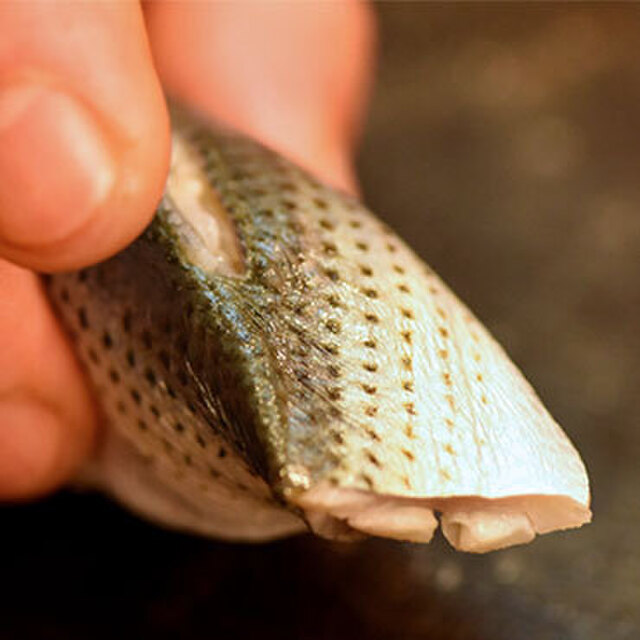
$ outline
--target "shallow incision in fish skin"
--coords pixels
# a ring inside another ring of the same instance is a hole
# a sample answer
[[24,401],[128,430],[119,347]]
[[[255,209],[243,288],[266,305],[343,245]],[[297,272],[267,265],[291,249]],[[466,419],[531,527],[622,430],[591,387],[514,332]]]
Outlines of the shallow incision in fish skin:
[[[244,468],[254,484],[244,493],[267,500],[271,486],[278,500],[300,514],[317,532],[337,538],[356,531],[428,542],[437,524],[432,510],[441,511],[445,536],[458,548],[481,551],[531,539],[535,532],[580,525],[589,519],[587,478],[579,457],[526,382],[482,326],[429,269],[396,236],[353,199],[330,190],[275,154],[243,138],[184,123],[176,135],[173,169],[166,197],[151,227],[139,241],[117,257],[89,271],[84,284],[72,280],[78,276],[56,276],[52,289],[63,303],[62,286],[69,297],[85,299],[90,312],[111,328],[112,343],[145,346],[145,334],[161,345],[182,372],[182,383],[176,385],[172,368],[128,400],[148,411],[155,393],[170,397],[172,422],[179,413],[182,431],[206,446],[187,451],[175,445],[162,420],[146,415],[144,435],[130,420],[106,409],[114,428],[134,451],[156,450],[155,464],[171,470],[171,478],[158,474],[153,482],[201,512],[202,522],[211,522],[217,510],[178,475],[202,483],[215,446],[227,446],[233,470]],[[244,498],[234,491],[239,521],[220,528],[184,521],[176,514],[161,518],[186,527],[236,537],[272,536],[298,527],[300,522],[270,502],[267,516],[257,522]],[[143,332],[128,339],[125,327],[115,325],[124,307]],[[92,371],[96,366],[85,343],[96,340],[96,331],[85,331],[83,353]],[[143,355],[144,367],[161,356],[150,347]],[[108,398],[118,383],[103,382],[102,391]],[[120,368],[126,367],[127,350],[119,347]],[[144,372],[134,368],[131,380],[144,380]],[[61,306],[67,318],[73,315],[70,302]]]

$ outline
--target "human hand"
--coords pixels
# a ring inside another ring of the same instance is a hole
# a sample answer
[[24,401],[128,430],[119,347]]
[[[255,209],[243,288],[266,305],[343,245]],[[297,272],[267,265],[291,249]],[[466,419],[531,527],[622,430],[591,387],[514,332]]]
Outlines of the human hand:
[[341,3],[152,3],[142,7],[136,2],[54,3],[4,2],[0,8],[0,499],[16,500],[39,495],[63,483],[90,453],[96,439],[97,421],[87,383],[47,303],[34,270],[51,271],[77,268],[102,260],[127,245],[147,225],[161,195],[167,173],[170,141],[168,119],[161,84],[180,100],[283,151],[332,184],[353,189],[351,150],[367,91],[374,36],[373,16],[367,6],[355,0]]

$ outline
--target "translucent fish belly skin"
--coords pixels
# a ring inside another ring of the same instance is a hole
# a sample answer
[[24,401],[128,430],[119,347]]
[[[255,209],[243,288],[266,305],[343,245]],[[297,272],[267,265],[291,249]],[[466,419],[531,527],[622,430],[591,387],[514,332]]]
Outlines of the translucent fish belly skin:
[[[153,518],[152,492],[165,496],[159,519],[169,525],[239,539],[261,539],[298,531],[303,520],[324,533],[338,530],[331,521],[360,532],[427,542],[437,524],[433,512],[441,512],[445,534],[454,545],[473,552],[529,541],[535,533],[581,525],[590,519],[588,478],[578,453],[498,344],[443,282],[391,231],[354,199],[324,186],[286,160],[250,140],[179,117],[174,122],[174,160],[167,191],[150,228],[132,246],[105,263],[78,273],[51,276],[48,289],[96,386],[108,426],[128,451],[126,465],[118,464],[124,453],[102,454],[93,477],[122,501]],[[146,479],[143,485],[121,480],[134,469]]]

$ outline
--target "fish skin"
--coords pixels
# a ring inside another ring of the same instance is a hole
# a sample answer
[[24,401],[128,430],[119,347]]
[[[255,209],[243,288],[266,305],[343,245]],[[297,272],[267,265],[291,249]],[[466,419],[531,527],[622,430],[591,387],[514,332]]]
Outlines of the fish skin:
[[[537,511],[536,496],[559,495],[566,512],[577,511],[563,526],[577,526],[588,519],[589,486],[581,459],[520,374],[484,328],[412,251],[354,198],[328,188],[280,156],[243,137],[176,116],[176,142],[197,165],[213,193],[197,193],[196,203],[205,198],[237,241],[220,247],[229,253],[226,263],[208,262],[208,239],[183,215],[169,187],[150,226],[136,242],[111,259],[77,273],[50,276],[49,293],[93,381],[107,425],[107,435],[97,484],[138,510],[169,525],[239,539],[261,539],[296,531],[315,509],[308,499],[320,487],[350,491],[350,496],[391,496],[405,501],[428,500],[430,508],[446,511],[439,501],[474,497],[478,502],[532,495],[531,514]],[[350,537],[348,518],[341,513],[329,527],[329,537]],[[163,494],[166,509],[150,506],[153,492]],[[334,514],[331,493],[315,501]],[[541,524],[535,530],[558,528]]]

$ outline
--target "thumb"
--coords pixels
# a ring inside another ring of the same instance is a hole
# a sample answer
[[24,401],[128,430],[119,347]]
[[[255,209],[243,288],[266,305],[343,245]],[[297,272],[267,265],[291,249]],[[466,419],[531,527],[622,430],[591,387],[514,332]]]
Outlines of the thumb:
[[150,220],[163,187],[168,162],[169,142],[167,115],[163,97],[151,60],[142,14],[137,2],[117,3],[5,3],[0,8],[0,198],[0,256],[30,268],[49,270],[75,268],[104,258],[132,240]]

